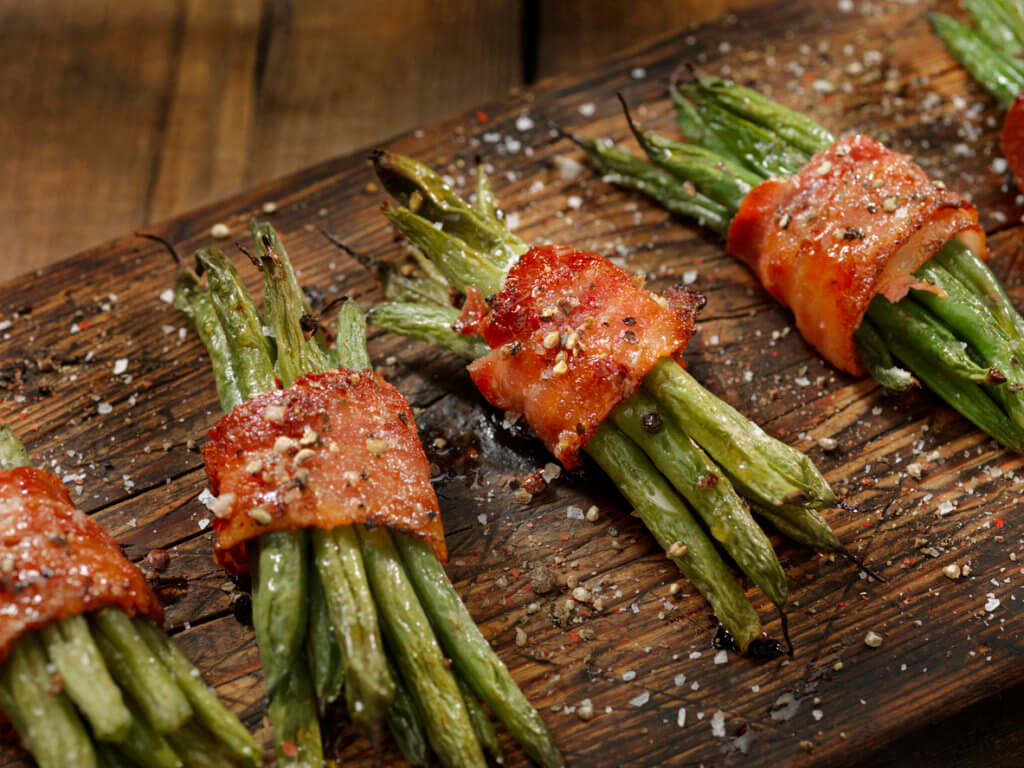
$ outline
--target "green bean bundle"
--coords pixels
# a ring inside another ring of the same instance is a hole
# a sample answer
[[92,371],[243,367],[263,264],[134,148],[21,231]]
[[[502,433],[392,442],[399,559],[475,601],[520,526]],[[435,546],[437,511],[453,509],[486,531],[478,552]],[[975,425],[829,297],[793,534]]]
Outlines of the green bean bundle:
[[[117,606],[111,605],[84,613],[74,613],[18,635],[0,669],[0,708],[13,724],[25,746],[42,768],[53,768],[122,765],[146,768],[206,768],[208,754],[216,757],[218,767],[258,766],[262,753],[252,736],[206,684],[188,658],[148,616],[130,617]],[[29,459],[20,442],[8,428],[0,425],[0,472],[29,466]],[[194,751],[188,745],[200,742],[206,746],[202,754]],[[75,534],[84,548],[88,529]],[[26,514],[33,501],[29,498],[17,514]],[[62,535],[58,529],[48,528],[48,538]],[[99,527],[83,516],[86,522],[71,525]],[[7,617],[13,621],[18,618],[13,611]]]
[[[892,304],[881,294],[874,296],[853,336],[858,359],[870,375],[886,388],[901,392],[921,382],[1000,443],[1016,452],[1024,449],[1024,323],[986,265],[962,238],[954,237],[912,275],[915,280],[907,296]],[[571,138],[584,149],[591,163],[609,182],[647,194],[672,211],[686,215],[725,235],[751,189],[769,178],[791,176],[807,166],[815,154],[830,148],[836,140],[826,129],[807,118],[731,81],[697,74],[689,83],[673,84],[672,93],[684,142],[676,142],[640,128],[625,111],[631,130],[650,162],[604,139]],[[994,56],[986,62],[1007,76],[993,74],[985,81],[994,86],[1012,78],[1014,96],[1024,84],[1024,70],[1018,58],[1010,62]],[[945,40],[954,28],[962,51],[973,62],[978,43],[952,20],[935,13],[933,21]],[[968,6],[979,12],[996,3],[974,0]],[[852,229],[847,236],[857,238],[861,232]]]
[[[613,480],[672,559],[712,605],[719,620],[742,648],[771,653],[758,616],[718,549],[722,550],[781,611],[787,599],[787,581],[769,540],[751,515],[748,500],[783,520],[796,537],[825,551],[845,551],[816,511],[836,502],[830,487],[807,456],[777,440],[708,392],[677,364],[666,358],[659,361],[643,380],[643,388],[615,410],[583,447]],[[490,351],[481,337],[452,330],[460,311],[449,304],[450,290],[478,289],[484,296],[498,292],[512,258],[528,250],[497,213],[484,170],[478,165],[476,208],[464,202],[435,172],[411,159],[378,150],[373,157],[380,180],[400,205],[384,212],[415,247],[415,265],[381,264],[378,269],[388,301],[370,310],[369,320],[379,327],[448,348],[465,358],[476,359]],[[667,174],[648,165],[649,170],[637,183],[644,188],[669,193],[675,184]],[[724,208],[707,200],[693,203],[711,220],[724,215]],[[615,155],[625,162],[627,152]]]
[[[410,763],[424,766],[433,752],[444,766],[485,766],[484,749],[494,749],[493,726],[478,701],[483,701],[537,763],[547,768],[561,767],[563,761],[544,725],[472,621],[457,626],[435,604],[469,617],[431,548],[420,551],[411,535],[354,523],[329,529],[267,531],[249,543],[255,628],[269,694],[269,710],[278,765],[320,767],[324,759],[319,717],[343,702],[350,718],[375,735],[386,724]],[[197,253],[197,270],[181,268],[175,287],[175,303],[190,319],[210,353],[222,405],[225,412],[263,392],[290,385],[300,376],[339,368],[357,371],[371,367],[365,344],[365,319],[353,301],[342,302],[334,346],[326,345],[326,337],[301,290],[281,239],[271,226],[253,221],[251,227],[257,250],[252,259],[262,272],[265,294],[263,312],[258,311],[230,261],[216,248]],[[487,666],[487,677],[459,662],[459,653]],[[405,557],[406,550],[420,553],[420,558]]]

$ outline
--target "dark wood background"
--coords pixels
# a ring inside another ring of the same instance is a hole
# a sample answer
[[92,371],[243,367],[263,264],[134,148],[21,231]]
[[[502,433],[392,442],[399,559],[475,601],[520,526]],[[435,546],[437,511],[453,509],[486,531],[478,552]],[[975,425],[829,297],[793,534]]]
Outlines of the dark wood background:
[[0,259],[0,280],[8,279],[118,235],[410,129],[425,122],[494,99],[537,78],[583,71],[613,53],[673,30],[755,4],[758,0],[556,0],[450,0],[440,3],[417,0],[152,0],[129,2],[122,0],[0,0],[0,179],[0,210],[7,227],[7,255]]
[[[716,665],[710,611],[683,581],[677,598],[668,591],[679,575],[595,468],[561,478],[528,505],[515,494],[519,479],[548,460],[536,440],[506,427],[475,393],[458,360],[425,346],[374,332],[370,351],[385,373],[423,412],[419,422],[431,461],[437,463],[454,579],[475,617],[549,724],[573,766],[793,765],[1018,766],[1024,753],[1019,718],[1024,698],[1020,493],[1024,460],[1004,452],[925,392],[896,398],[827,368],[789,328],[792,321],[711,238],[645,202],[571,170],[579,153],[547,133],[547,118],[588,135],[627,136],[613,93],[621,88],[647,123],[670,134],[673,125],[664,82],[684,58],[750,83],[839,130],[865,130],[917,155],[926,168],[976,201],[990,235],[994,267],[1023,305],[1020,207],[996,165],[999,112],[932,38],[919,6],[901,2],[833,5],[802,0],[751,11],[607,60],[584,75],[554,78],[400,137],[390,145],[442,168],[459,184],[477,151],[494,165],[496,190],[527,240],[548,239],[620,254],[661,282],[692,272],[710,301],[688,355],[692,370],[707,386],[812,456],[857,513],[834,510],[828,517],[843,540],[887,575],[885,585],[863,581],[845,564],[777,542],[790,580],[796,658],[762,665],[735,657]],[[171,627],[219,690],[261,733],[262,685],[251,632],[233,616],[234,588],[211,562],[206,510],[195,500],[205,481],[194,443],[219,416],[213,382],[198,342],[161,295],[171,285],[174,269],[161,249],[129,235],[0,286],[2,356],[0,417],[18,429],[39,461],[67,476],[77,502],[110,529],[142,565],[151,548],[168,548],[172,565],[162,577]],[[210,227],[222,221],[241,239],[246,220],[268,202],[305,281],[331,296],[351,292],[367,305],[380,298],[367,272],[328,244],[316,228],[325,227],[371,257],[394,257],[399,250],[381,216],[364,151],[327,162],[151,227],[186,252],[210,243]],[[570,574],[605,597],[604,611],[560,619]],[[595,503],[602,512],[597,524],[569,519],[566,509]],[[352,764],[373,764],[366,742],[356,739],[343,752]],[[970,563],[972,576],[954,583],[941,574],[948,563]],[[582,723],[572,709],[590,698],[598,715]],[[750,591],[770,630],[778,630],[767,601]],[[542,568],[554,570],[557,587],[539,594]],[[885,638],[878,650],[862,643],[869,629]],[[726,736],[715,737],[710,723],[721,711]],[[824,453],[815,441],[835,437],[839,449]],[[519,132],[515,119],[526,113],[536,127]],[[509,744],[509,764],[523,765],[522,756]],[[111,373],[118,359],[129,360],[125,374]],[[19,755],[7,754],[0,765],[21,765]],[[252,286],[259,281],[238,259]],[[389,747],[380,763],[396,763]],[[921,463],[920,479],[905,468]]]

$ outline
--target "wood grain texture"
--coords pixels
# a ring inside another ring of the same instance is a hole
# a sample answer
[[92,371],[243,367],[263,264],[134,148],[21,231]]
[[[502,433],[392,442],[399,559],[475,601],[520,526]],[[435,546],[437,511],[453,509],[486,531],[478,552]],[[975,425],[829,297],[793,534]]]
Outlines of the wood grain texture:
[[[932,37],[918,7],[894,2],[867,16],[804,0],[780,3],[610,61],[583,78],[559,78],[487,106],[485,125],[471,113],[440,120],[390,145],[445,170],[460,188],[476,152],[494,165],[496,191],[524,239],[562,242],[617,255],[660,285],[689,276],[710,301],[686,356],[694,374],[712,390],[814,458],[841,495],[860,511],[831,510],[827,515],[843,541],[885,573],[884,585],[861,580],[849,566],[777,541],[792,591],[793,661],[759,664],[732,656],[715,664],[710,610],[686,584],[675,598],[668,591],[678,574],[595,466],[562,477],[528,505],[515,500],[521,477],[549,460],[539,443],[481,402],[458,360],[428,346],[373,332],[369,350],[386,375],[422,412],[418,421],[437,479],[451,555],[449,572],[483,631],[542,713],[572,765],[589,767],[733,765],[837,766],[885,764],[899,738],[925,727],[954,743],[966,731],[1002,748],[968,752],[962,765],[1019,765],[1021,740],[960,722],[982,704],[1019,703],[1024,670],[1021,553],[1023,458],[1008,454],[925,391],[897,397],[828,368],[790,328],[792,319],[712,237],[566,163],[581,156],[545,128],[548,119],[586,135],[627,136],[613,93],[621,88],[647,125],[672,133],[665,80],[683,58],[754,84],[839,131],[869,131],[916,155],[933,174],[973,198],[990,233],[994,268],[1023,306],[1020,210],[1003,174],[996,173],[998,111]],[[128,236],[0,287],[4,318],[0,416],[20,432],[39,462],[70,476],[74,499],[117,535],[135,560],[156,546],[171,551],[169,620],[203,668],[251,725],[260,726],[261,683],[250,631],[235,620],[225,579],[212,565],[207,511],[195,500],[204,483],[199,456],[191,446],[220,415],[213,382],[198,341],[161,295],[174,279],[169,257],[151,243]],[[323,226],[369,257],[395,257],[400,251],[382,217],[364,153],[328,162],[153,227],[185,253],[209,243],[210,225],[221,220],[241,239],[246,221],[268,199],[279,204],[274,217],[306,282],[329,297],[349,293],[367,305],[381,298],[368,273],[322,238]],[[561,619],[569,573],[605,600],[605,609]],[[344,733],[347,764],[374,765],[368,742]],[[923,766],[955,758],[952,746],[946,754],[900,752],[900,765]],[[940,569],[951,562],[970,563],[971,577],[951,582]],[[571,519],[567,508],[599,506],[598,523]],[[779,631],[770,604],[749,590],[770,631]],[[589,697],[597,716],[585,723],[571,710]],[[538,593],[542,567],[556,572],[556,589]],[[862,642],[868,629],[884,636],[877,650]],[[508,743],[509,765],[526,765],[522,754]],[[815,441],[835,437],[839,449],[824,453]],[[252,286],[258,278],[240,257],[237,263]],[[389,745],[379,764],[401,764]],[[20,756],[6,753],[0,766],[22,765]],[[128,372],[113,376],[112,365],[128,358]],[[515,645],[516,626],[528,633],[525,646]],[[535,127],[516,129],[525,114]]]

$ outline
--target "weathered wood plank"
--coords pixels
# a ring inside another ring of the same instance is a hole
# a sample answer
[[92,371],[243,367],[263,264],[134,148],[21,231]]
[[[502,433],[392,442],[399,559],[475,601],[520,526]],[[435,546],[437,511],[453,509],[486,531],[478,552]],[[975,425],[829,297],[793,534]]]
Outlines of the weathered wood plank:
[[[621,88],[649,124],[672,131],[664,82],[683,57],[750,81],[841,131],[883,132],[977,202],[992,235],[993,263],[1022,305],[1018,205],[987,164],[996,153],[997,110],[943,53],[916,8],[894,3],[874,15],[849,14],[806,0],[752,13],[738,24],[714,24],[617,60],[582,80],[559,79],[487,107],[486,125],[469,114],[434,123],[392,145],[447,170],[458,185],[477,151],[494,165],[497,191],[525,238],[569,242],[618,255],[659,283],[691,278],[710,298],[688,356],[695,376],[771,430],[810,452],[855,511],[833,510],[828,516],[844,541],[887,575],[885,585],[860,580],[849,566],[777,541],[794,596],[790,618],[798,654],[788,663],[757,664],[733,657],[715,664],[710,611],[683,581],[678,597],[668,591],[679,576],[595,468],[561,477],[528,505],[517,499],[518,480],[548,460],[537,442],[480,401],[457,359],[422,345],[374,333],[370,353],[415,405],[445,511],[453,579],[482,628],[549,723],[574,766],[672,766],[744,763],[804,766],[847,765],[932,722],[950,722],[972,703],[989,700],[1024,680],[1020,565],[1009,558],[1020,550],[1022,458],[1009,455],[926,392],[896,398],[826,367],[790,328],[791,320],[714,241],[642,200],[611,189],[588,173],[569,174],[576,149],[549,141],[546,119],[590,135],[627,136],[612,94]],[[174,626],[194,625],[184,636],[246,716],[258,719],[261,692],[251,633],[230,616],[224,577],[204,557],[211,547],[199,524],[209,513],[193,498],[203,484],[198,454],[188,448],[218,416],[215,391],[198,343],[160,294],[170,285],[174,267],[158,246],[127,237],[0,288],[5,320],[0,417],[20,430],[37,457],[79,477],[77,499],[122,538],[134,559],[163,546],[172,553],[167,579],[188,575],[187,587],[168,611]],[[274,218],[307,282],[332,295],[351,293],[367,304],[380,298],[367,272],[328,244],[316,228],[325,227],[371,257],[394,257],[399,251],[367,185],[373,177],[362,156],[335,160],[154,228],[185,252],[209,242],[209,226],[221,220],[242,238],[246,219],[270,199],[279,205]],[[602,610],[564,612],[570,574],[604,599]],[[343,752],[355,764],[372,764],[368,743],[357,738]],[[950,562],[970,563],[972,576],[953,583],[940,570]],[[601,509],[598,523],[570,519],[569,506]],[[572,709],[589,697],[598,716],[582,723]],[[771,631],[779,627],[766,600],[750,592]],[[868,629],[886,639],[877,651],[862,643]],[[839,449],[824,453],[815,439],[837,438]],[[128,358],[126,374],[112,376],[112,362]],[[383,754],[382,765],[398,764],[394,751]],[[510,765],[525,764],[510,746]],[[515,127],[528,114],[535,128]],[[238,259],[252,284],[257,276]]]

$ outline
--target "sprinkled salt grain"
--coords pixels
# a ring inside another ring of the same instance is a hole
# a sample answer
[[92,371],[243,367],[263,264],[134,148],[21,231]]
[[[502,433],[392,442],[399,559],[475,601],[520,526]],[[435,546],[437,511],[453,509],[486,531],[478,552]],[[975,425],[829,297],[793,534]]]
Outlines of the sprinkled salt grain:
[[868,631],[864,638],[865,645],[871,648],[879,648],[883,642],[882,636],[873,631]]
[[838,444],[834,438],[828,437],[820,437],[817,442],[819,446],[824,450],[827,451],[835,450]]
[[533,129],[535,125],[534,121],[527,115],[523,114],[518,117],[515,122],[515,126],[518,131],[523,132],[529,131]]
[[811,713],[813,718],[817,721],[820,721],[823,717],[823,711],[819,709],[814,709]]
[[124,358],[116,360],[113,369],[113,374],[118,375],[122,374],[127,370],[128,364],[128,360]]
[[584,699],[576,710],[576,713],[580,720],[589,721],[594,716],[594,709],[591,700],[589,699]]
[[572,195],[567,200],[567,204],[569,208],[574,209],[579,209],[582,205],[582,198],[577,195]]
[[581,105],[578,110],[580,114],[584,117],[589,117],[593,116],[596,110],[595,106],[592,102],[588,102]]
[[501,140],[501,134],[498,132],[488,132],[483,135],[482,139],[485,143],[496,144]]
[[640,694],[630,699],[629,704],[635,707],[644,707],[649,701],[651,696],[649,692],[645,691]]
[[262,210],[264,214],[272,214],[276,212],[278,208],[276,202],[272,201],[268,201],[262,204]]
[[728,663],[728,655],[727,651],[723,650],[719,650],[713,658],[714,664],[718,665],[722,665]]
[[631,71],[631,78],[635,80],[641,80],[645,78],[647,74],[645,67],[634,67]]
[[993,172],[998,173],[1003,173],[1007,170],[1008,164],[1005,158],[999,157],[992,160],[992,168]]
[[198,526],[201,530],[205,530],[209,526],[210,522],[209,518],[200,518],[197,522]]
[[514,212],[505,215],[505,220],[507,225],[509,229],[514,230],[518,228],[520,221],[520,217],[518,213]]
[[111,404],[107,402],[102,402],[98,404],[97,409],[98,413],[101,415],[109,414],[113,409]]
[[997,598],[990,592],[987,597],[986,603],[984,605],[984,610],[990,613],[995,611],[1000,605],[1001,601]]
[[477,518],[478,522],[482,525],[486,525],[488,519],[486,513],[482,513],[477,516]]
[[684,685],[686,681],[686,675],[681,673],[674,676],[674,685],[677,687]]
[[211,228],[210,233],[212,237],[219,239],[227,238],[230,234],[230,229],[225,223],[217,222]]
[[168,304],[172,304],[174,299],[174,294],[172,289],[167,289],[160,293],[159,297],[161,301]]
[[165,336],[172,333],[175,331],[175,327],[173,325],[163,324],[161,326],[161,330]]
[[574,505],[570,505],[566,510],[566,515],[568,519],[575,520],[581,520],[585,518],[585,513],[581,507]]
[[584,170],[584,166],[575,159],[558,156],[555,161],[559,168],[559,175],[562,180],[572,180],[577,178]]
[[805,387],[810,385],[810,380],[806,377],[794,377],[794,383],[801,387]]
[[212,494],[208,488],[204,488],[197,497],[199,502],[207,508],[210,508],[216,497]]
[[936,514],[941,517],[949,514],[955,510],[955,504],[950,501],[943,501],[936,509]]
[[135,482],[131,479],[129,475],[123,475],[122,479],[124,490],[130,493],[135,486]]
[[692,651],[688,654],[688,658],[692,660],[700,658],[703,654],[699,651]]
[[678,710],[677,717],[677,727],[681,728],[685,727],[686,721],[686,708],[684,707]]
[[693,284],[697,280],[698,276],[698,270],[689,270],[684,272],[682,276],[683,283],[687,285]]
[[722,738],[725,736],[725,718],[724,714],[720,709],[713,714],[710,723],[713,737]]
[[913,462],[908,464],[906,468],[908,474],[912,477],[919,480],[922,478],[923,468],[921,464],[917,462]]
[[633,680],[638,676],[635,670],[628,670],[621,675],[623,681],[629,682]]
[[550,483],[561,475],[561,468],[556,464],[549,462],[545,464],[545,465],[541,473],[546,483]]
[[962,573],[961,567],[955,562],[944,567],[942,571],[945,576],[951,580],[955,580],[959,579]]

